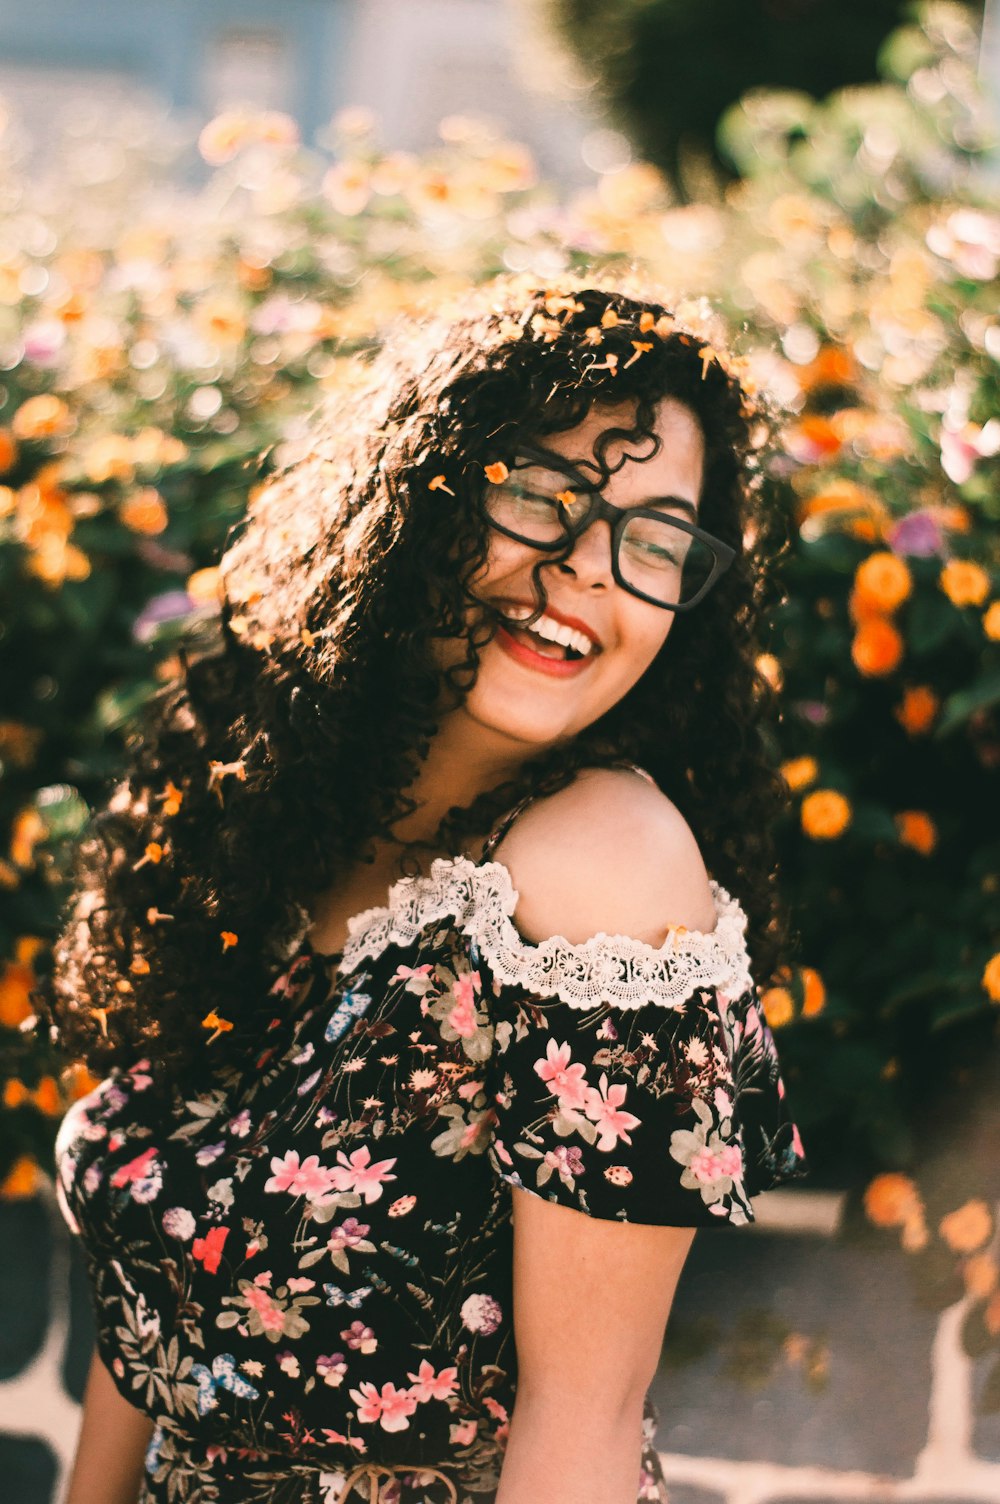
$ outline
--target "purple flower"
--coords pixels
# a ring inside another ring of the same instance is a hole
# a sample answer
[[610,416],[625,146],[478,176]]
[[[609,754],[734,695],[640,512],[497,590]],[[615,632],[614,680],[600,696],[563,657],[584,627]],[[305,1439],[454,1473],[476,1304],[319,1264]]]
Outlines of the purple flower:
[[897,555],[908,555],[925,557],[941,552],[943,544],[942,529],[932,513],[926,510],[915,510],[902,518],[889,529],[886,537],[890,547]]
[[151,598],[142,611],[135,619],[132,626],[132,633],[134,640],[140,643],[148,643],[155,637],[157,629],[162,623],[184,617],[195,609],[195,603],[186,590],[176,589],[161,593]]

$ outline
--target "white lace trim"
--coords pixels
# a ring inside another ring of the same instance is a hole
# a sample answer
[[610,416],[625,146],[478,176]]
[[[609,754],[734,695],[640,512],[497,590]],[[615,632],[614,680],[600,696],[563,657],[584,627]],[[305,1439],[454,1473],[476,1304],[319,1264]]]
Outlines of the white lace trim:
[[389,891],[387,905],[366,910],[348,920],[348,939],[337,968],[340,974],[351,974],[364,960],[378,958],[390,945],[410,946],[427,926],[450,917],[463,934],[474,940],[498,984],[517,986],[544,997],[557,997],[574,1007],[589,1008],[603,1003],[633,1009],[653,1001],[671,1009],[682,1005],[698,987],[718,987],[733,997],[753,986],[745,940],[747,918],[738,901],[713,879],[709,879],[718,916],[714,931],[673,928],[660,948],[628,936],[600,933],[579,944],[556,935],[537,945],[522,939],[512,920],[518,897],[508,868],[496,861],[477,864],[465,857],[435,859],[428,876],[401,879]]

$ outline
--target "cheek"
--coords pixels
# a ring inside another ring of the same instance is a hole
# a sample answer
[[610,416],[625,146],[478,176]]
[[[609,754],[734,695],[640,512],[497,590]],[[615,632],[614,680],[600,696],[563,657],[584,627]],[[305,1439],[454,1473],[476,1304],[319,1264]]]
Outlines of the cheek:
[[621,640],[623,651],[622,663],[630,683],[635,682],[654,660],[669,635],[674,619],[673,613],[661,611],[654,607],[645,608],[640,605],[637,611],[629,611],[628,619],[624,621]]

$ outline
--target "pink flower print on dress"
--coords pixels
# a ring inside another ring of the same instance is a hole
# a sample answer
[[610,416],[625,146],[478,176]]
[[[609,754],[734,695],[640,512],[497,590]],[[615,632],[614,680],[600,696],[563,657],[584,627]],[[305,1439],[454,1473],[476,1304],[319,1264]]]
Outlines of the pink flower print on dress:
[[431,1363],[425,1359],[421,1361],[417,1374],[408,1372],[407,1376],[412,1382],[410,1393],[421,1403],[434,1399],[445,1401],[457,1390],[457,1367],[443,1368],[436,1373]]
[[598,1149],[607,1152],[614,1148],[619,1139],[628,1144],[632,1143],[628,1130],[640,1126],[641,1119],[621,1108],[627,1092],[626,1085],[614,1085],[609,1087],[607,1073],[603,1072],[600,1078],[599,1089],[590,1088],[584,1110],[587,1117],[598,1126],[599,1132],[597,1143]]
[[285,1156],[271,1158],[272,1176],[265,1182],[264,1192],[288,1192],[294,1196],[304,1195],[310,1201],[317,1200],[327,1194],[333,1184],[334,1171],[320,1165],[318,1155],[310,1155],[300,1164],[298,1151],[290,1150]]
[[116,1187],[121,1187],[128,1184],[145,1179],[150,1173],[158,1152],[156,1148],[151,1147],[138,1156],[116,1170],[112,1178],[112,1184]]
[[370,1424],[378,1421],[384,1430],[392,1433],[409,1428],[409,1418],[415,1411],[418,1401],[408,1390],[398,1390],[392,1382],[383,1385],[380,1392],[371,1381],[363,1381],[359,1389],[351,1389],[349,1393],[358,1407],[357,1414],[360,1422]]
[[339,1387],[348,1370],[344,1355],[340,1352],[330,1355],[319,1355],[316,1360],[316,1368],[317,1374],[328,1387]]
[[570,1064],[571,1048],[568,1042],[558,1046],[554,1039],[549,1039],[546,1050],[546,1058],[535,1061],[534,1070],[557,1098],[562,1107],[572,1109],[584,1108],[589,1090],[585,1080],[585,1067],[582,1063]]
[[347,1156],[342,1150],[337,1153],[338,1164],[329,1172],[332,1186],[339,1191],[353,1191],[361,1195],[366,1203],[370,1204],[382,1197],[383,1183],[398,1178],[388,1171],[396,1162],[396,1156],[372,1164],[369,1148],[364,1145]]
[[478,1421],[474,1418],[450,1425],[449,1433],[450,1443],[455,1446],[468,1446],[474,1441],[478,1430]]
[[471,973],[463,973],[456,978],[452,991],[456,1003],[449,1012],[446,1021],[460,1038],[470,1038],[475,1034],[477,1026],[475,1008],[475,984]]
[[468,1330],[478,1334],[489,1335],[496,1331],[503,1317],[502,1306],[489,1294],[473,1294],[466,1299],[461,1308],[460,1314],[462,1322]]
[[378,1343],[373,1330],[359,1319],[355,1319],[348,1328],[341,1331],[340,1335],[349,1348],[368,1354],[376,1351]]

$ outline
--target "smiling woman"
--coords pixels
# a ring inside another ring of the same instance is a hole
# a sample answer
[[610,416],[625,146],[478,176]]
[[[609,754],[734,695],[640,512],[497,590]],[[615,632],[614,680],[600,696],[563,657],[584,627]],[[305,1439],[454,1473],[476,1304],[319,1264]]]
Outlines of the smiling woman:
[[648,1395],[677,1279],[697,1227],[747,1224],[758,1192],[805,1169],[757,988],[783,954],[769,832],[785,796],[764,752],[771,689],[756,667],[758,627],[783,531],[758,483],[755,412],[730,363],[657,303],[586,285],[534,291],[500,283],[447,324],[409,324],[317,414],[301,448],[258,494],[220,566],[224,597],[215,639],[192,642],[181,677],[149,708],[128,774],[83,841],[48,1005],[53,1026],[105,1079],[65,1117],[57,1144],[58,1196],[88,1261],[99,1339],[69,1504],[350,1504],[364,1496],[390,1504],[625,1504],[666,1498]]

